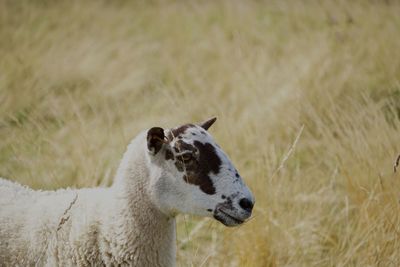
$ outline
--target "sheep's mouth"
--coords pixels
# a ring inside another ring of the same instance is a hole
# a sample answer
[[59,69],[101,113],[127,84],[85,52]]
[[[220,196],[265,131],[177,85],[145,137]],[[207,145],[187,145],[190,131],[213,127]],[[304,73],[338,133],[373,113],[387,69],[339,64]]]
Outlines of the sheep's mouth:
[[226,226],[230,227],[239,225],[243,223],[244,223],[245,220],[239,218],[221,209],[216,209],[214,213],[214,218],[222,223]]

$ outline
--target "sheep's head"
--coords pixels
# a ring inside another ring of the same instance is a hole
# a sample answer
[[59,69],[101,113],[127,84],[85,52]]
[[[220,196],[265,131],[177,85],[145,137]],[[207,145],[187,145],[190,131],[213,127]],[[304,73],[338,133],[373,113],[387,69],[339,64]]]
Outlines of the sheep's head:
[[187,213],[196,215],[213,217],[229,227],[241,224],[250,217],[254,203],[254,197],[246,185],[228,157],[224,152],[215,142],[207,130],[217,120],[213,118],[200,124],[187,124],[167,130],[157,127],[151,128],[147,133],[147,145],[151,163],[158,174],[151,183],[151,194],[158,207],[164,212],[171,215],[179,213]]

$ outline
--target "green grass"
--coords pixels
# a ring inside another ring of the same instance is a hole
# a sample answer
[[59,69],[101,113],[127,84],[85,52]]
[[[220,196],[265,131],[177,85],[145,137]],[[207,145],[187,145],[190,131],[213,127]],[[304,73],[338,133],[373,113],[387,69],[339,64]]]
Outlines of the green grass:
[[400,105],[400,5],[395,1],[201,1],[136,1],[12,1],[2,0],[0,8],[0,175],[36,188],[51,189],[67,186],[83,187],[110,184],[126,145],[140,130],[154,126],[171,127],[182,123],[198,121],[216,115],[219,119],[210,131],[230,156],[256,196],[255,216],[240,228],[229,229],[212,220],[178,216],[178,265],[184,266],[400,266],[399,217],[400,178],[392,171],[394,161],[400,151]]

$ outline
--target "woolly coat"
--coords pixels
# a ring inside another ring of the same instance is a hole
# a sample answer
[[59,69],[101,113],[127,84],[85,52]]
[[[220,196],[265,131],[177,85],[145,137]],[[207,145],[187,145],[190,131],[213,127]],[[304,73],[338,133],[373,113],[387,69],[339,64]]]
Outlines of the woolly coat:
[[27,187],[0,178],[0,262],[6,266],[26,266],[30,265],[43,266],[112,266],[116,265],[139,266],[175,266],[176,247],[175,219],[164,214],[153,204],[149,190],[150,176],[154,175],[151,170],[146,148],[145,135],[142,133],[129,145],[120,165],[113,185],[109,188],[88,188],[76,190],[68,189],[53,191],[35,191]]

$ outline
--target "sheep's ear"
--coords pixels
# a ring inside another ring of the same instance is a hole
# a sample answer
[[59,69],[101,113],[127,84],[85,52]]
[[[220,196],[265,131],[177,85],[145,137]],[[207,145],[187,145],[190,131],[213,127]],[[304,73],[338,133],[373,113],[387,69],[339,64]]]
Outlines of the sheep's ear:
[[150,129],[149,130],[147,134],[147,144],[149,151],[151,151],[154,155],[158,153],[162,147],[162,145],[166,142],[164,138],[165,138],[164,131],[162,128],[158,127],[154,127]]
[[201,123],[199,123],[199,127],[200,125],[203,129],[208,130],[211,125],[215,123],[213,122],[215,122],[217,118],[216,117],[212,117],[214,118],[211,118]]

